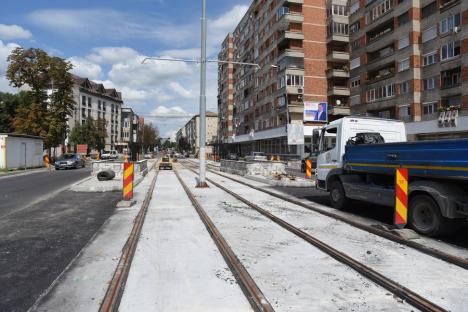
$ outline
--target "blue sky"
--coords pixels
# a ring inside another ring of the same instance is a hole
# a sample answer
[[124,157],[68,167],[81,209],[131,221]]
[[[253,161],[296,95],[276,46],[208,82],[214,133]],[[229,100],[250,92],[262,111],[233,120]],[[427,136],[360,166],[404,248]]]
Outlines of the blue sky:
[[[11,50],[18,45],[26,48],[36,47],[71,61],[75,66],[74,70],[76,74],[104,83],[106,87],[115,87],[123,93],[125,104],[158,125],[162,136],[170,135],[186,122],[198,110],[199,70],[197,65],[169,62],[153,62],[141,66],[141,60],[147,56],[162,56],[178,58],[199,58],[201,0],[103,0],[99,1],[17,0],[2,4],[0,15],[0,91],[16,92],[9,85],[3,76],[7,66],[6,58]],[[208,10],[208,53],[210,58],[216,58],[221,43],[228,31],[232,31],[246,10],[250,0],[207,0]],[[210,110],[216,110],[217,71],[216,65],[208,65],[208,75],[207,105]]]

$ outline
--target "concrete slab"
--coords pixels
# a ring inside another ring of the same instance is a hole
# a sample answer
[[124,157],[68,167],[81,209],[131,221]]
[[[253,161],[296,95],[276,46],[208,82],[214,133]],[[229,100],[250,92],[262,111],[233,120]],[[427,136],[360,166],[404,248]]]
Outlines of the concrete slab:
[[115,209],[116,211],[101,228],[96,235],[80,253],[69,266],[40,298],[30,311],[77,311],[81,312],[98,311],[102,300],[107,290],[108,284],[111,280],[121,255],[122,249],[132,229],[134,220],[140,209],[155,172],[153,171],[148,174],[146,179],[136,188],[134,194],[137,204],[130,208]]
[[[120,306],[119,311],[224,311],[251,311],[251,307],[239,287],[213,241],[178,181],[173,171],[161,171],[159,175],[140,238]],[[191,180],[191,184],[195,184],[195,180]]]
[[[181,170],[181,175],[236,254],[277,312],[286,311],[290,312],[321,311],[416,311],[413,307],[393,296],[387,291],[319,250],[281,227],[231,196],[214,186],[204,190],[197,189],[193,186],[194,174],[187,170]],[[232,191],[240,189],[233,186]]]
[[468,279],[468,271],[455,265],[450,264],[406,246],[396,243],[346,224],[337,220],[282,200],[211,173],[206,176],[221,184],[229,189],[235,189],[238,194],[306,232],[363,263],[380,273],[391,278],[395,281],[450,311],[467,311],[468,303],[468,289],[465,284]]

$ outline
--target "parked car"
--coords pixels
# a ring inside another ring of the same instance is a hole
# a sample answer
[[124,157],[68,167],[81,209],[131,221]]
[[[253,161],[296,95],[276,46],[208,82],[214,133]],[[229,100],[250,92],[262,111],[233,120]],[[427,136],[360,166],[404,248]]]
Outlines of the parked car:
[[245,159],[247,161],[267,161],[267,156],[262,152],[251,152],[251,154],[246,156]]
[[226,159],[231,160],[239,160],[239,158],[237,154],[235,153],[229,153],[226,158]]
[[66,169],[72,169],[72,168],[76,169],[85,167],[85,161],[83,157],[79,154],[71,153],[67,153],[57,158],[54,164],[55,168],[55,170]]
[[169,157],[165,156],[163,158],[162,156],[161,162],[159,164],[159,169],[168,169],[172,170],[172,163]]
[[119,155],[117,151],[113,150],[111,151],[103,150],[101,154],[101,159],[104,160],[114,160],[119,158]]

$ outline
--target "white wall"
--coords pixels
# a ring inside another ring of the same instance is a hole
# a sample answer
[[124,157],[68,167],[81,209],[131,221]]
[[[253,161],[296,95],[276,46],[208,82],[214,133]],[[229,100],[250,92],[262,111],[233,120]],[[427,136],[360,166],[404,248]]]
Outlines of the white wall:
[[[43,166],[43,142],[39,139],[5,136],[0,136],[0,146],[6,146],[6,154],[3,148],[0,152],[1,159],[0,164],[0,169],[5,169],[24,168],[26,160],[26,165],[28,168],[35,167],[39,167]],[[26,149],[26,158],[25,155],[25,147]]]

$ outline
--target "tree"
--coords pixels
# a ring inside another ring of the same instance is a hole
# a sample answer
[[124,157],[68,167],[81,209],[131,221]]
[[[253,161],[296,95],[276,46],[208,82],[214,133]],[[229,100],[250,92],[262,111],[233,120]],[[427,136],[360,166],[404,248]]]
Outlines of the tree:
[[[45,52],[40,49],[31,48],[26,50],[20,47],[12,51],[8,58],[9,64],[6,75],[9,80],[11,85],[18,88],[25,86],[29,86],[28,97],[32,100],[28,103],[23,103],[17,108],[12,124],[15,132],[39,136],[43,137],[46,148],[54,147],[64,142],[68,130],[67,125],[68,116],[72,113],[75,103],[73,99],[73,79],[69,72],[72,68],[72,64],[58,57],[51,57]],[[49,96],[46,92],[51,89],[53,93]]]
[[144,151],[153,150],[158,144],[159,132],[158,128],[154,126],[151,122],[148,126],[148,124],[144,124],[142,130],[140,134],[142,147],[143,147]]
[[191,151],[191,146],[186,137],[182,137],[178,140],[177,144],[177,148],[179,152]]
[[0,133],[10,133],[14,131],[13,120],[16,114],[16,110],[19,106],[24,105],[30,105],[31,101],[27,93],[23,91],[17,94],[3,93],[0,92]]
[[69,141],[74,145],[76,151],[76,145],[81,144],[86,144],[88,147],[87,153],[89,154],[92,148],[100,151],[104,148],[106,135],[105,122],[104,120],[100,119],[96,121],[89,117],[84,124],[76,124],[71,131],[69,137]]

